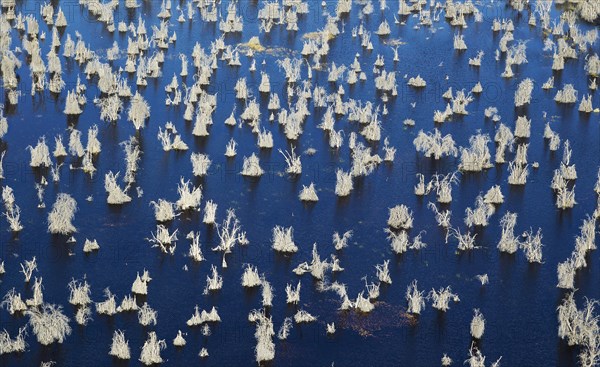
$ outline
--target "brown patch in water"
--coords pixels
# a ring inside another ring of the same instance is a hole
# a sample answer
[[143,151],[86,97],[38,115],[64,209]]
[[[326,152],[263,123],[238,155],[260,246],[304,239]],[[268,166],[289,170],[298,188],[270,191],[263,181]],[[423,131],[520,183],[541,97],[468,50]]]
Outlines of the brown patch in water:
[[375,308],[369,313],[363,313],[352,310],[350,311],[338,311],[338,319],[335,326],[342,329],[348,329],[356,331],[360,335],[364,337],[373,336],[374,333],[397,328],[408,325],[412,326],[417,323],[417,319],[414,315],[406,313],[404,308],[384,302],[374,302]]

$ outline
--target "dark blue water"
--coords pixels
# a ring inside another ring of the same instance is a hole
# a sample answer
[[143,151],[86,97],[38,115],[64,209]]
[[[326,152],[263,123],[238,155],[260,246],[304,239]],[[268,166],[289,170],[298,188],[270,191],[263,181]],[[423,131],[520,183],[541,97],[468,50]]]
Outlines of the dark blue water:
[[[274,365],[347,366],[372,365],[433,366],[445,352],[459,365],[467,358],[471,340],[468,327],[475,307],[486,317],[486,331],[478,346],[490,362],[502,356],[503,366],[573,365],[579,351],[557,338],[556,309],[566,291],[556,288],[556,265],[569,257],[583,219],[594,210],[597,201],[593,189],[600,160],[600,131],[597,114],[580,114],[575,106],[557,105],[552,99],[563,83],[572,83],[581,95],[588,93],[583,56],[566,62],[565,70],[554,74],[556,89],[544,92],[540,86],[551,75],[552,55],[543,51],[542,29],[527,26],[527,13],[518,14],[502,2],[479,5],[485,16],[481,24],[468,19],[469,28],[462,30],[469,49],[461,54],[452,50],[452,38],[457,31],[442,19],[430,28],[413,29],[419,18],[405,17],[406,25],[394,25],[395,2],[382,14],[378,8],[361,22],[373,32],[384,18],[391,24],[392,35],[382,38],[372,35],[373,52],[363,51],[359,38],[352,38],[351,29],[359,25],[358,5],[343,19],[345,32],[332,41],[326,62],[349,65],[357,51],[369,81],[345,87],[347,98],[380,103],[371,72],[377,53],[385,56],[385,70],[397,72],[398,95],[388,103],[389,114],[382,117],[382,133],[398,150],[394,164],[381,164],[371,176],[356,179],[350,197],[341,199],[334,194],[336,168],[348,169],[351,164],[348,142],[338,151],[329,150],[327,138],[317,126],[326,110],[312,107],[302,135],[295,143],[298,153],[314,147],[316,155],[302,155],[303,174],[295,180],[284,175],[285,163],[277,149],[290,149],[281,127],[267,121],[267,99],[257,93],[263,59],[273,87],[285,107],[286,83],[273,55],[257,52],[257,72],[248,72],[250,60],[243,55],[241,68],[231,68],[221,61],[207,90],[219,100],[208,138],[193,137],[191,124],[182,120],[184,106],[164,106],[164,87],[180,69],[179,52],[190,57],[188,84],[192,83],[191,49],[196,42],[206,49],[220,34],[217,24],[204,24],[197,13],[193,22],[178,23],[174,1],[170,29],[179,38],[166,54],[161,77],[139,90],[152,107],[146,128],[137,133],[123,111],[118,123],[103,123],[91,99],[99,94],[94,80],[87,82],[88,103],[78,120],[70,122],[62,112],[67,93],[29,96],[30,77],[26,63],[18,70],[23,90],[18,106],[5,109],[10,128],[0,145],[6,151],[4,184],[13,188],[25,230],[14,237],[4,219],[0,222],[0,256],[8,272],[0,278],[1,295],[14,287],[27,299],[32,292],[19,273],[19,263],[36,255],[46,302],[64,305],[64,313],[73,319],[75,308],[68,304],[68,281],[86,276],[95,301],[104,300],[102,290],[109,286],[119,302],[129,292],[137,272],[148,269],[152,278],[146,300],[158,313],[158,325],[150,328],[139,326],[136,314],[98,315],[84,328],[71,321],[72,333],[64,343],[42,348],[30,331],[27,353],[0,357],[2,366],[34,366],[53,359],[60,366],[135,365],[148,331],[153,330],[170,345],[161,354],[170,366],[197,364],[221,366],[254,364],[255,326],[246,320],[249,311],[260,307],[260,291],[248,291],[239,285],[244,263],[254,264],[276,290],[271,312],[276,332],[285,317],[294,315],[296,308],[285,305],[285,285],[299,280],[290,270],[310,258],[313,243],[317,242],[322,259],[335,251],[330,240],[334,231],[355,230],[350,246],[337,254],[345,271],[328,277],[346,284],[351,298],[364,288],[363,276],[375,280],[375,265],[389,258],[393,285],[381,286],[381,295],[372,314],[363,316],[338,312],[339,300],[333,293],[319,293],[309,274],[302,276],[301,307],[319,318],[314,324],[295,325],[287,341],[277,341]],[[436,163],[415,152],[412,142],[419,130],[433,130],[432,111],[446,108],[441,95],[449,87],[468,90],[480,80],[485,91],[468,106],[469,115],[437,126],[463,147],[477,130],[493,135],[497,126],[483,115],[485,107],[496,106],[503,122],[513,129],[517,116],[527,113],[532,122],[528,161],[541,163],[523,188],[507,185],[507,163],[481,173],[464,174],[453,191],[452,224],[463,227],[464,208],[473,206],[476,196],[498,183],[505,197],[487,227],[476,230],[478,250],[458,253],[454,242],[447,244],[427,205],[435,196],[420,198],[414,195],[415,174],[447,173],[457,169],[459,159],[445,158]],[[180,176],[203,187],[203,199],[218,202],[217,221],[222,222],[227,208],[234,208],[251,244],[236,248],[227,259],[229,268],[219,270],[224,279],[223,290],[207,296],[202,293],[211,264],[220,265],[222,255],[209,250],[219,243],[215,229],[202,224],[202,213],[184,213],[168,226],[180,236],[175,256],[164,255],[145,240],[157,228],[149,201],[163,198],[175,202]],[[97,123],[103,151],[94,163],[98,171],[93,178],[67,166],[76,160],[68,156],[58,184],[52,183],[48,171],[30,169],[27,147],[44,134],[52,150],[57,133],[67,144],[70,125],[84,132]],[[274,26],[270,34],[259,34],[256,17],[259,6],[253,2],[240,4],[245,20],[243,34],[225,36],[226,45],[245,42],[257,34],[263,46],[282,48],[299,58],[304,33],[321,29],[326,19],[319,2],[309,2],[311,13],[300,17],[298,33]],[[121,142],[135,135],[143,152],[136,178],[145,195],[122,206],[107,206],[103,178],[108,170],[125,172]],[[554,169],[559,167],[563,151],[551,152],[543,138],[543,128],[549,118],[562,140],[569,139],[579,176],[576,182],[576,207],[558,211],[550,184]],[[260,151],[250,128],[227,128],[223,123],[235,105],[238,117],[244,107],[232,89],[238,77],[246,77],[263,110],[261,125],[274,133],[275,148]],[[519,213],[516,233],[542,227],[544,264],[528,264],[521,250],[514,255],[500,254],[495,247],[500,237],[499,219],[508,211]],[[111,33],[78,3],[60,3],[70,22],[60,40],[79,31],[88,45],[102,56],[115,40],[123,50],[128,42],[126,34]],[[389,208],[402,203],[414,210],[415,223],[411,236],[423,230],[427,249],[394,256],[384,232]],[[496,62],[493,55],[501,35],[491,33],[491,20],[496,17],[513,19],[515,40],[526,40],[529,63],[514,67],[515,78],[501,79],[504,61]],[[412,322],[407,321],[404,291],[414,278],[422,291],[451,285],[462,301],[443,314],[429,306]],[[76,245],[66,244],[66,237],[47,234],[47,214],[59,192],[70,193],[78,202]],[[600,297],[598,252],[593,252],[576,278],[576,300]],[[209,338],[185,324],[197,303],[204,310],[216,305],[223,322],[213,327]],[[292,226],[299,252],[291,256],[276,255],[271,248],[271,230],[275,225]],[[186,153],[164,152],[155,136],[166,121],[172,121],[190,148]],[[159,2],[148,1],[135,11],[127,11],[121,3],[114,21],[145,19],[147,29],[158,22]],[[116,361],[108,353],[115,329],[124,330],[133,354],[130,362]],[[514,90],[524,77],[536,81],[531,104],[523,109],[513,108]],[[266,172],[259,180],[240,177],[242,158],[256,151]],[[190,153],[207,153],[214,162],[208,177],[192,178]],[[184,235],[199,230],[206,261],[198,264],[185,257],[189,244]],[[49,50],[51,30],[40,20],[37,1],[22,1],[15,11],[35,14],[48,38],[41,44],[43,56]],[[67,90],[73,89],[78,75],[85,79],[82,66],[61,56]],[[0,326],[13,334],[29,320],[0,310]],[[320,200],[315,204],[304,204],[296,198],[301,187],[315,182]],[[43,175],[50,181],[45,193],[46,209],[38,209],[35,185]],[[429,85],[422,92],[407,88],[404,76],[422,75]],[[231,136],[239,143],[237,158],[227,161],[222,154]],[[327,72],[314,72],[312,82],[334,92],[338,86],[327,82]],[[81,249],[86,238],[97,238],[101,251],[86,255]],[[180,328],[187,333],[187,347],[177,350],[171,343]],[[401,39],[399,63],[392,63],[393,51],[383,41]],[[468,67],[468,61],[480,49],[486,53],[480,69]],[[348,134],[360,128],[343,117],[335,124]],[[335,322],[339,332],[329,338],[325,332],[325,322]],[[474,276],[487,273],[491,282],[483,288]],[[200,360],[198,351],[205,346],[211,356]],[[114,69],[125,66],[125,56],[112,63]],[[415,128],[401,124],[407,117],[416,120]],[[20,46],[20,35],[13,29],[13,46]],[[382,155],[383,143],[370,145]],[[336,4],[328,1],[327,9],[333,13]],[[361,324],[371,335],[360,335]],[[588,52],[599,52],[598,42]],[[135,92],[134,75],[128,79]],[[597,91],[593,106],[600,105]],[[585,31],[593,26],[579,24]]]

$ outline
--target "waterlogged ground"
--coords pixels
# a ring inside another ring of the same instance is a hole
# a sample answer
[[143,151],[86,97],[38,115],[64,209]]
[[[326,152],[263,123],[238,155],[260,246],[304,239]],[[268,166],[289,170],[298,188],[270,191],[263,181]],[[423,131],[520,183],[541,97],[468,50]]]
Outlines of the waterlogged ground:
[[[22,95],[17,106],[5,106],[10,130],[0,142],[0,150],[5,151],[3,184],[13,188],[24,229],[14,236],[3,217],[0,223],[0,255],[7,272],[0,277],[0,294],[13,288],[29,299],[31,288],[24,283],[19,264],[36,256],[46,302],[63,305],[73,330],[63,343],[42,347],[29,329],[27,353],[0,356],[2,366],[35,366],[53,360],[60,366],[138,365],[139,352],[150,330],[169,343],[162,355],[167,365],[241,366],[254,364],[255,325],[248,321],[248,312],[261,306],[260,290],[246,290],[239,285],[244,263],[256,265],[276,291],[271,311],[276,332],[286,316],[293,316],[297,308],[285,304],[285,285],[302,279],[301,307],[319,318],[314,323],[295,325],[286,341],[276,340],[274,365],[335,366],[435,366],[445,352],[460,366],[467,357],[472,340],[468,330],[474,308],[480,309],[486,320],[485,335],[477,344],[490,363],[501,357],[504,366],[574,365],[579,351],[557,337],[556,309],[566,292],[556,287],[556,265],[569,257],[583,219],[597,207],[594,186],[600,159],[599,114],[579,114],[576,105],[560,105],[552,101],[558,87],[571,82],[581,95],[588,93],[584,54],[567,62],[563,72],[551,74],[552,52],[543,51],[543,30],[528,26],[528,11],[519,14],[501,1],[478,3],[484,21],[476,24],[471,16],[463,33],[469,50],[458,54],[451,45],[456,32],[443,17],[431,27],[418,27],[419,17],[401,17],[402,25],[393,23],[398,4],[389,1],[389,9],[381,13],[375,1],[373,14],[359,18],[360,4],[338,24],[343,33],[331,41],[327,63],[350,65],[356,52],[369,80],[345,87],[344,98],[381,103],[373,82],[373,65],[378,54],[384,56],[386,71],[396,71],[398,95],[388,102],[389,115],[381,116],[383,136],[398,149],[394,163],[383,163],[369,176],[355,179],[351,196],[339,199],[334,193],[336,168],[350,169],[351,161],[347,137],[360,126],[340,116],[335,127],[345,131],[345,145],[337,151],[330,150],[327,137],[317,127],[326,111],[309,105],[310,114],[295,145],[297,153],[315,148],[315,155],[302,154],[303,174],[297,178],[288,177],[280,150],[290,146],[277,122],[268,122],[267,97],[258,93],[261,69],[269,73],[273,92],[279,93],[283,106],[287,108],[286,82],[275,61],[283,56],[299,57],[305,35],[321,29],[336,3],[309,2],[310,14],[299,16],[298,32],[286,31],[284,26],[274,26],[270,34],[259,33],[257,14],[261,2],[241,3],[239,13],[244,15],[244,32],[225,36],[225,44],[238,45],[257,35],[266,52],[256,52],[257,72],[249,72],[250,59],[241,55],[242,67],[230,67],[220,60],[207,91],[218,96],[209,138],[193,137],[192,124],[183,120],[184,105],[166,107],[164,88],[180,70],[179,53],[190,55],[196,42],[206,49],[221,34],[217,24],[201,22],[197,9],[193,22],[178,23],[174,1],[169,32],[177,32],[177,40],[166,52],[161,79],[148,79],[148,86],[138,89],[152,108],[146,127],[137,133],[123,111],[117,123],[104,123],[92,101],[99,94],[95,81],[86,81],[82,66],[60,56],[67,89],[57,96],[47,92],[30,97],[30,79],[25,53],[17,54],[24,64],[18,71]],[[539,164],[524,187],[507,185],[507,163],[479,173],[463,174],[453,192],[452,225],[464,228],[464,212],[481,192],[499,184],[506,201],[498,207],[488,227],[475,229],[478,250],[457,252],[455,240],[445,244],[445,231],[438,227],[427,203],[436,198],[414,196],[415,176],[456,171],[460,160],[448,157],[435,162],[416,152],[412,142],[420,130],[433,130],[433,111],[446,108],[441,95],[449,88],[470,90],[479,80],[484,90],[468,107],[469,115],[438,125],[443,134],[451,134],[461,147],[478,131],[494,136],[498,124],[484,118],[484,109],[494,105],[506,126],[513,128],[517,117],[525,112],[532,121],[528,160]],[[202,224],[202,212],[183,213],[168,226],[180,234],[175,255],[165,255],[146,240],[157,227],[149,202],[161,198],[176,202],[180,176],[202,185],[203,199],[218,203],[217,222],[223,221],[226,208],[234,208],[250,242],[247,247],[236,247],[227,258],[228,268],[221,269],[222,254],[209,250],[219,244],[215,228]],[[291,271],[301,262],[309,261],[315,241],[323,259],[334,253],[331,235],[351,229],[355,232],[348,247],[336,254],[345,270],[327,278],[346,284],[352,300],[364,287],[364,276],[375,282],[375,265],[389,259],[392,285],[383,285],[373,313],[366,315],[336,311],[340,303],[334,292],[319,292],[309,273],[300,278]],[[104,300],[102,290],[109,286],[119,303],[143,268],[152,276],[147,297],[137,297],[158,311],[158,325],[146,328],[138,324],[136,313],[121,313],[111,317],[94,314],[87,327],[76,325],[67,286],[71,278],[87,278],[95,301]],[[67,156],[59,184],[52,183],[48,170],[30,169],[28,147],[44,134],[52,150],[54,136],[61,134],[66,145],[70,126],[85,132],[96,123],[103,150],[93,162],[98,171],[93,177],[67,167],[77,161]],[[563,151],[550,152],[542,133],[547,121],[563,140],[569,139],[579,177],[576,182],[576,207],[558,211],[550,183]],[[77,2],[58,2],[69,21],[60,40],[77,32],[104,63],[107,49],[116,41],[124,51],[129,34],[110,32]],[[125,170],[121,142],[135,135],[143,152],[136,178],[144,196],[138,198],[131,189],[132,202],[121,206],[107,205],[103,174]],[[235,99],[234,82],[243,76],[262,107],[261,125],[274,133],[274,149],[259,149],[249,126],[230,128],[222,124],[235,106],[238,117],[244,103]],[[529,264],[521,250],[514,255],[501,254],[495,247],[500,237],[499,219],[508,211],[519,213],[515,233],[543,228],[543,264]],[[414,213],[413,236],[422,231],[427,248],[397,256],[391,250],[385,231],[389,207],[405,203]],[[527,42],[528,63],[513,68],[514,78],[501,78],[505,62],[493,59],[501,35],[491,32],[493,18],[512,19],[515,26],[514,39]],[[430,302],[420,316],[406,314],[405,287],[416,278],[420,290],[450,286],[461,299],[444,314],[432,308]],[[76,244],[66,244],[67,237],[51,235],[47,230],[47,215],[58,193],[70,193],[78,202]],[[586,257],[588,266],[576,273],[577,305],[586,297],[600,299],[600,273],[598,251]],[[126,10],[122,3],[115,11],[115,22],[145,20],[148,31],[159,22],[160,1],[144,1],[137,10]],[[63,113],[67,90],[73,89],[78,75],[86,82],[88,102],[79,118],[71,122]],[[197,304],[202,309],[217,307],[222,320],[208,337],[185,325]],[[271,229],[276,225],[293,226],[298,252],[287,257],[271,250]],[[190,148],[187,152],[164,152],[155,135],[170,120]],[[391,24],[391,34],[385,38],[372,35],[373,51],[365,51],[350,31],[361,23],[373,33],[384,18]],[[113,330],[124,330],[133,356],[129,363],[108,356]],[[43,59],[50,48],[51,30],[39,17],[39,1],[19,1],[15,11],[35,15],[47,37],[41,44]],[[266,173],[258,180],[240,176],[243,157],[256,152]],[[525,109],[514,109],[514,93],[520,80],[534,79],[532,101]],[[190,153],[207,153],[213,162],[207,178],[192,178]],[[189,243],[184,234],[200,230],[205,262],[195,263],[185,256]],[[202,294],[211,263],[217,265],[224,281],[223,290],[207,295]],[[0,327],[14,335],[29,319],[25,316],[11,317],[5,309],[0,310]],[[320,201],[304,205],[296,198],[303,185],[316,184]],[[327,82],[327,72],[313,71],[312,83],[334,94],[339,84]],[[46,209],[38,209],[35,185],[44,175],[49,181],[44,198]],[[405,78],[419,74],[427,81],[427,87],[420,91],[407,87]],[[224,158],[225,144],[233,137],[239,143],[236,159]],[[171,344],[179,329],[187,333],[187,346],[178,350]],[[101,247],[97,253],[83,254],[84,239],[96,239]],[[480,68],[469,67],[467,60],[481,50],[486,53]],[[545,91],[540,88],[550,75],[555,75],[555,90]],[[327,337],[324,324],[335,321],[338,333]],[[490,283],[483,287],[474,276],[487,273]],[[125,54],[111,64],[114,70],[125,66]],[[398,44],[399,62],[394,63],[391,44]],[[179,83],[193,84],[193,67],[190,62],[190,75]],[[13,47],[20,46],[20,34],[13,29]],[[368,144],[382,156],[383,137],[380,144]],[[208,349],[209,358],[197,357],[202,346]],[[417,122],[413,128],[402,125],[407,117]],[[135,75],[127,80],[135,92]],[[594,94],[593,105],[600,105],[598,92]],[[218,6],[225,15],[228,1]],[[580,23],[582,31],[594,26]],[[550,15],[559,17],[554,6]]]

